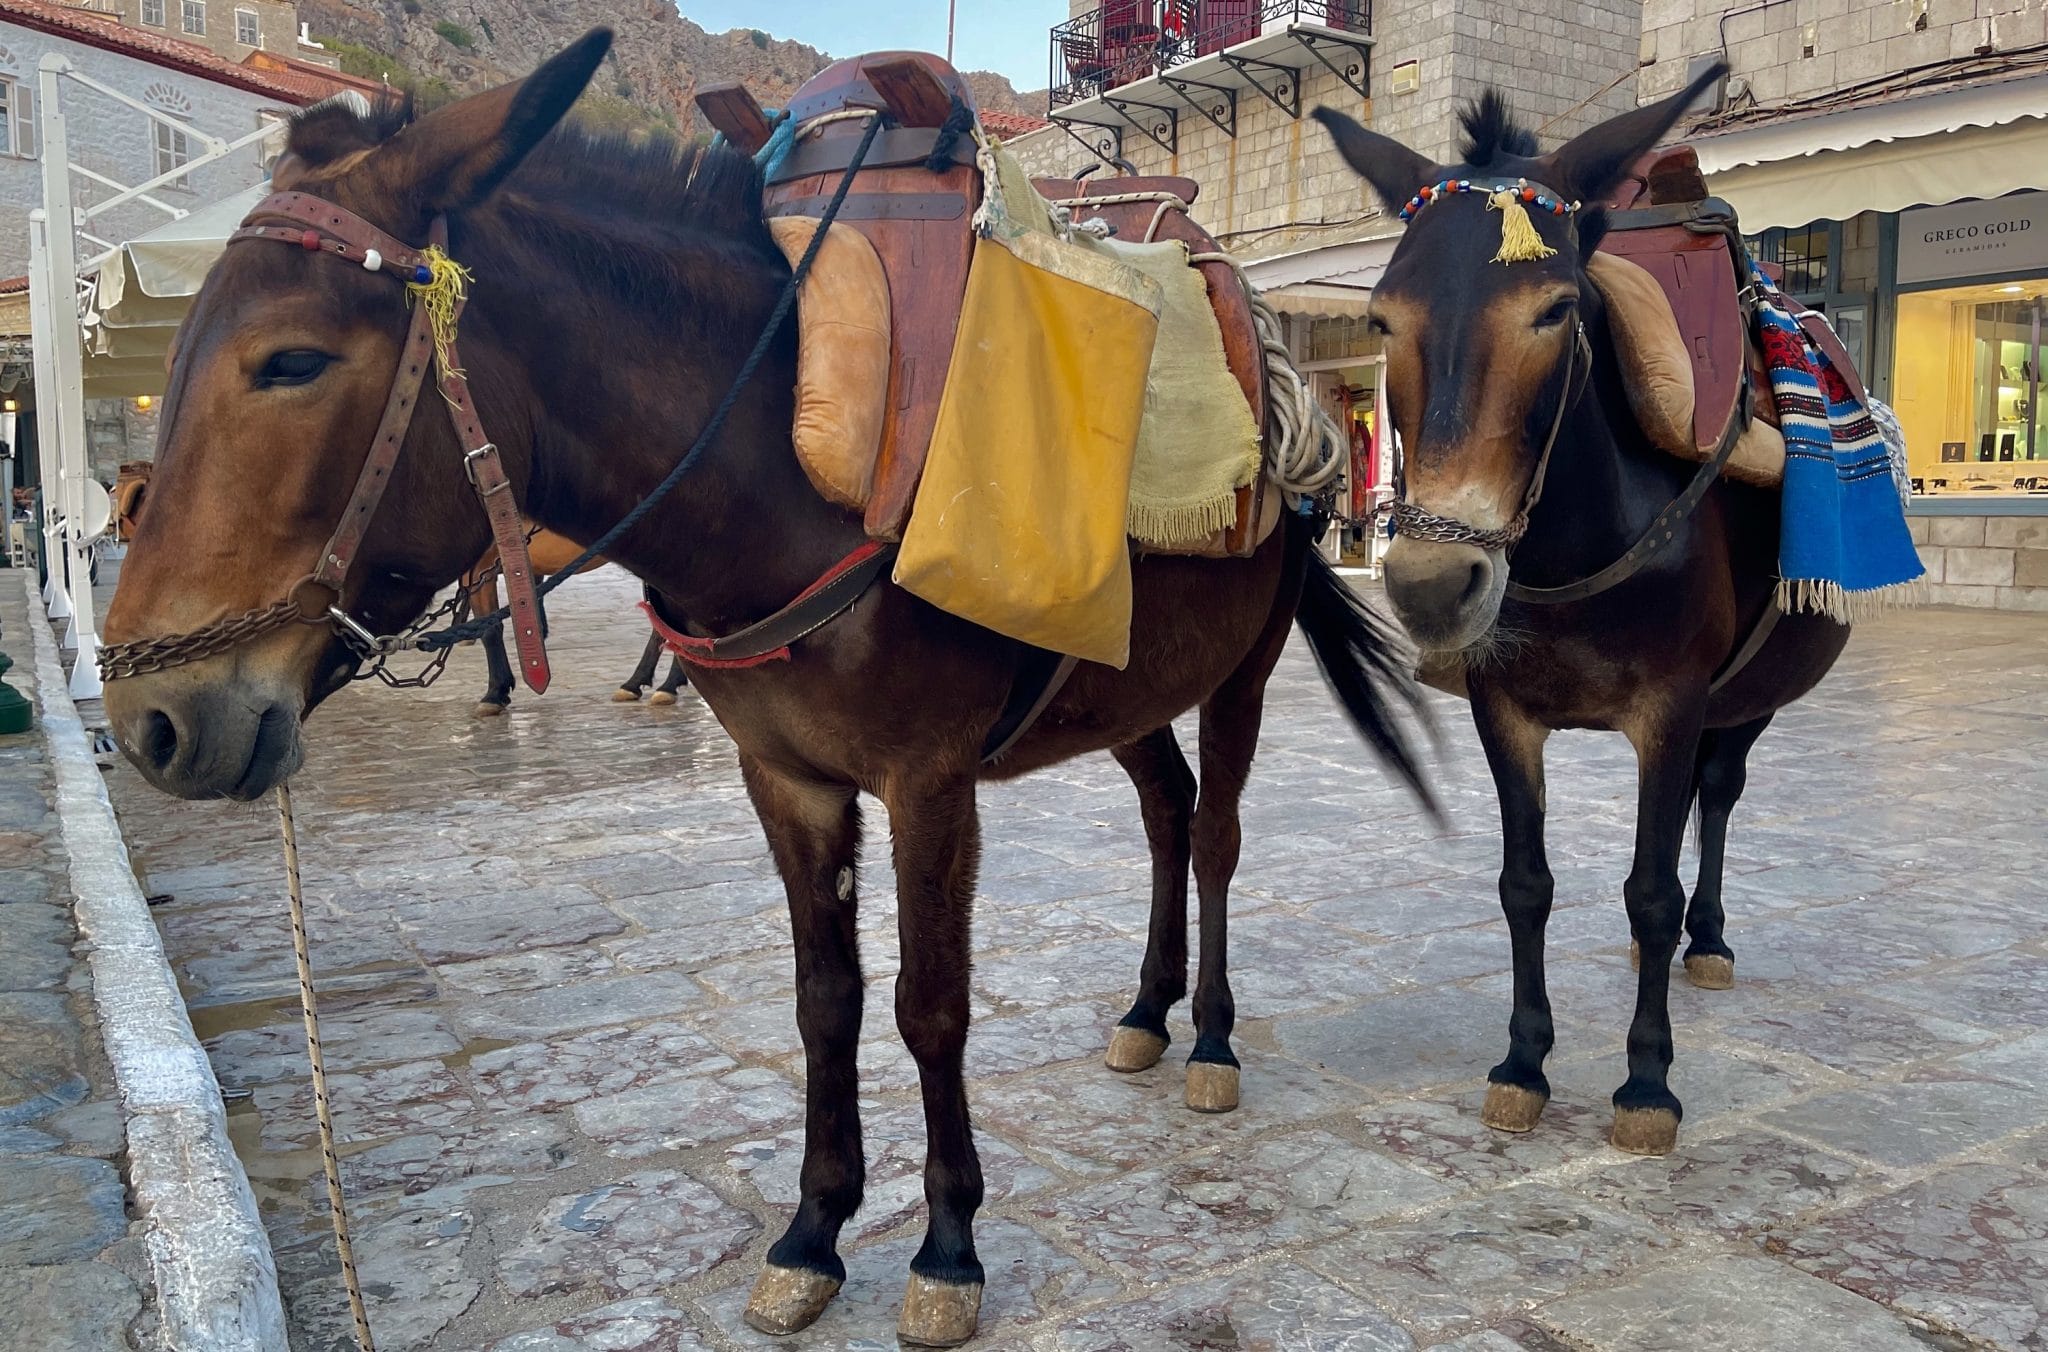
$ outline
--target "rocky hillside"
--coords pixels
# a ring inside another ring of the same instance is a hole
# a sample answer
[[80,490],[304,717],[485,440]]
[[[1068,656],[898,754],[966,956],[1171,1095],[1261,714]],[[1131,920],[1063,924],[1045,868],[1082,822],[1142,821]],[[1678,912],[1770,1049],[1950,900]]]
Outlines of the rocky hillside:
[[[617,41],[589,99],[593,112],[625,123],[655,118],[686,134],[698,129],[691,100],[697,86],[742,80],[764,104],[775,105],[833,58],[809,46],[744,29],[712,34],[679,14],[674,0],[298,0],[299,15],[317,37],[340,50],[345,69],[420,87],[424,93],[470,92],[518,76],[591,27],[604,23],[614,29]],[[977,71],[968,76],[980,105],[987,109],[1044,115],[1045,91],[1021,94],[1001,75]]]

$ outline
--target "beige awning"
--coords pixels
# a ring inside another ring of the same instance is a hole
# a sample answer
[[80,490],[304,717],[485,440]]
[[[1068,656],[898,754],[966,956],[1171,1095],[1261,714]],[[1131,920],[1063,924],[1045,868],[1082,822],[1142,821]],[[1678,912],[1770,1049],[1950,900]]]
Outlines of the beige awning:
[[[1372,289],[1382,275],[1400,239],[1398,225],[1392,234],[1311,245],[1246,260],[1242,265],[1247,278],[1275,308],[1285,313],[1316,316],[1362,316],[1370,302]],[[1383,220],[1366,227],[1384,232],[1389,227]]]
[[[1752,233],[1772,227],[1796,227],[1820,220],[1847,220],[1865,211],[1888,212],[1973,198],[1990,199],[2023,189],[2048,189],[2048,118],[2037,115],[1994,126],[1971,126],[1907,138],[1867,141],[1850,149],[1826,150],[1709,171],[1708,189],[1734,205],[1744,231]],[[1702,141],[1702,165],[1710,162]]]
[[1281,313],[1315,317],[1362,317],[1368,312],[1372,294],[1371,286],[1357,287],[1311,283],[1269,288],[1260,294]]

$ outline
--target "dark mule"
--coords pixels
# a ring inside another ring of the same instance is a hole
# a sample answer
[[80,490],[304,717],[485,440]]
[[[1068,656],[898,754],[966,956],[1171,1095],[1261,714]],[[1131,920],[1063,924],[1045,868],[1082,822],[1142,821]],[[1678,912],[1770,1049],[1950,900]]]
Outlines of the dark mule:
[[[487,690],[474,711],[479,717],[498,717],[509,705],[516,679],[505,646],[503,624],[495,626],[479,640],[485,652],[487,667]],[[460,584],[467,594],[470,615],[486,615],[499,607],[498,554],[494,543],[463,576]],[[576,543],[543,528],[536,528],[528,542],[529,559],[536,577],[550,577],[572,563],[582,550]],[[652,681],[665,644],[658,632],[652,630],[632,675],[612,696],[618,702],[636,702]],[[669,674],[650,699],[655,704],[674,704],[677,692],[689,682],[679,659],[671,659]],[[601,557],[584,565],[578,572],[589,572],[606,564]]]
[[[1410,784],[1421,786],[1386,699],[1409,693],[1380,630],[1310,546],[1308,522],[1295,516],[1249,559],[1138,558],[1128,668],[1081,665],[1042,717],[993,770],[981,752],[1031,654],[1022,646],[936,610],[885,582],[794,647],[790,660],[691,673],[730,736],[787,893],[796,946],[797,1016],[806,1051],[807,1127],[799,1207],[756,1286],[747,1317],[756,1327],[787,1332],[813,1321],[844,1277],[836,1241],[864,1186],[855,1065],[864,985],[854,937],[860,790],[886,805],[900,905],[896,1022],[918,1067],[927,1122],[929,1231],[912,1263],[899,1334],[913,1344],[952,1345],[974,1332],[983,1277],[970,1226],[984,1194],[961,1073],[969,1012],[969,933],[980,837],[975,785],[1108,748],[1134,773],[1155,857],[1155,912],[1142,992],[1127,1022],[1164,1038],[1164,1011],[1185,992],[1185,876],[1193,855],[1203,933],[1193,1062],[1235,1071],[1223,936],[1227,887],[1239,852],[1238,800],[1254,753],[1265,683],[1297,619],[1356,722]],[[415,242],[445,215],[452,254],[476,275],[459,341],[472,393],[529,518],[574,539],[597,539],[677,463],[728,387],[790,274],[761,217],[761,181],[750,159],[728,151],[550,133],[606,51],[600,32],[513,84],[418,119],[321,107],[297,118],[275,179]],[[360,266],[298,247],[298,225],[284,239],[231,244],[195,300],[172,373],[155,493],[169,505],[145,520],[106,628],[115,643],[190,629],[271,601],[307,573],[359,475],[409,321],[400,287]],[[864,541],[862,522],[814,492],[790,445],[795,325],[790,322],[684,487],[607,550],[697,634],[729,634],[781,607]],[[303,718],[347,679],[357,659],[326,626],[288,624],[208,657],[107,683],[107,714],[126,752],[153,785],[182,797],[260,796],[301,765]],[[375,633],[398,629],[483,552],[487,537],[448,420],[415,417],[341,603]],[[1172,718],[1200,707],[1200,792],[1168,729]]]
[[[1480,192],[1455,192],[1419,208],[1373,297],[1371,322],[1386,341],[1392,414],[1405,451],[1405,499],[1446,527],[1395,539],[1385,560],[1388,597],[1425,656],[1425,678],[1467,694],[1501,801],[1504,853],[1500,892],[1513,942],[1514,1000],[1508,1057],[1491,1071],[1485,1121],[1508,1131],[1531,1130],[1549,1096],[1542,1064],[1554,1041],[1541,951],[1554,888],[1544,849],[1543,745],[1552,729],[1620,730],[1635,746],[1639,767],[1637,847],[1623,894],[1641,962],[1626,1081],[1615,1094],[1614,1144],[1637,1153],[1666,1153],[1675,1143],[1681,1106],[1666,1082],[1673,1051],[1667,1004],[1669,970],[1682,919],[1691,936],[1685,963],[1699,985],[1728,985],[1734,958],[1723,937],[1722,867],[1728,817],[1743,788],[1746,756],[1775,713],[1813,688],[1843,650],[1849,630],[1825,618],[1789,614],[1725,686],[1715,681],[1770,606],[1777,578],[1778,494],[1721,479],[1642,569],[1612,589],[1565,604],[1530,604],[1506,586],[1555,587],[1590,577],[1618,559],[1692,480],[1698,468],[1652,448],[1630,412],[1601,298],[1583,268],[1605,231],[1600,210],[1532,218],[1552,257],[1497,264],[1505,221]],[[1545,156],[1491,94],[1466,116],[1465,164],[1443,168],[1327,109],[1319,113],[1348,161],[1392,207],[1449,178],[1491,186],[1525,179],[1566,201],[1604,202],[1698,92],[1698,88],[1599,125]],[[1702,862],[1689,910],[1678,867],[1687,811],[1698,802]],[[1549,437],[1548,473],[1512,558],[1486,533],[1512,533]],[[1590,378],[1579,344],[1590,339]]]

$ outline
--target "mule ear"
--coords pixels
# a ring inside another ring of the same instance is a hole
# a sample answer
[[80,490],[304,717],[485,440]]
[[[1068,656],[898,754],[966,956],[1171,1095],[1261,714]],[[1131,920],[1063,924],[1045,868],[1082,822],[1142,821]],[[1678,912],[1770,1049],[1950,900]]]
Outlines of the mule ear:
[[1660,101],[1612,118],[1579,135],[1539,161],[1541,173],[1560,190],[1590,205],[1607,200],[1639,159],[1654,147],[1704,91],[1727,74],[1729,66],[1717,61],[1680,91]]
[[523,79],[461,100],[424,116],[389,141],[377,154],[381,167],[399,178],[429,213],[451,212],[474,206],[490,195],[569,111],[610,49],[612,31],[596,27]]
[[1346,162],[1372,186],[1389,210],[1398,211],[1417,191],[1435,178],[1433,163],[1388,136],[1365,129],[1349,116],[1327,107],[1317,107],[1312,115],[1327,128]]

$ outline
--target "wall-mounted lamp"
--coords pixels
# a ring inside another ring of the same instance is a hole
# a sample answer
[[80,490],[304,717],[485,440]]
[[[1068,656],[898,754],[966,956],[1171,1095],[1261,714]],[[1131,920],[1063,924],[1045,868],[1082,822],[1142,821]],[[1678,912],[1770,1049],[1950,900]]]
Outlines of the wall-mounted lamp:
[[0,401],[0,411],[9,414],[17,413],[19,409],[19,403],[17,399],[10,397]]
[[153,396],[145,394],[134,397],[133,403],[135,408],[138,412],[148,412],[153,406],[154,401]]

